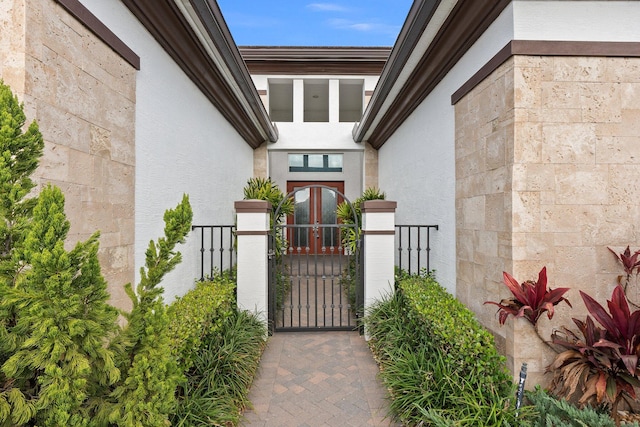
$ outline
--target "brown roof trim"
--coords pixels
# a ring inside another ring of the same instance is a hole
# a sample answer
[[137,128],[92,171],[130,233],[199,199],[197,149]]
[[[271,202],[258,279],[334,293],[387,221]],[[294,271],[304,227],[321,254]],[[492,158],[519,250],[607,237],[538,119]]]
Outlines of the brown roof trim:
[[235,201],[234,206],[237,213],[266,213],[270,212],[271,208],[271,203],[267,201],[252,199],[247,200]]
[[103,23],[84,6],[77,0],[55,0],[58,4],[96,36],[111,48],[115,52],[137,70],[140,70],[140,57],[120,39]]
[[[406,82],[368,139],[369,143],[375,148],[380,148],[405,120],[420,104],[455,65],[458,61],[478,39],[512,0],[459,0]],[[408,43],[415,46],[415,38],[421,34],[426,24],[417,22],[415,16],[409,16],[399,39],[400,44]],[[390,81],[389,85],[393,86],[405,63],[394,64],[390,57],[391,65],[387,76],[382,76]],[[369,115],[369,121],[362,124],[363,128],[357,132],[362,137],[377,115]],[[438,7],[431,1],[423,0],[412,6],[412,12],[418,3],[425,6]],[[371,108],[380,108],[385,96],[376,96],[377,102]]]
[[369,213],[373,212],[382,213],[386,213],[395,212],[397,207],[397,201],[379,200],[370,200],[362,202],[361,209],[362,213]]
[[451,101],[454,105],[507,60],[514,55],[541,56],[578,56],[587,57],[591,56],[602,57],[640,57],[640,42],[599,42],[577,41],[546,41],[512,40],[481,68],[451,96]]
[[209,100],[252,148],[257,148],[267,139],[273,142],[277,140],[277,130],[270,120],[232,38],[216,2],[205,0],[189,0],[190,4],[205,28],[231,75],[245,100],[249,105],[248,111],[234,91],[232,84],[204,47],[174,1],[122,0],[122,1]]
[[333,74],[362,75],[380,75],[391,51],[391,47],[301,47],[279,46],[241,46],[239,50],[249,70],[253,74]]

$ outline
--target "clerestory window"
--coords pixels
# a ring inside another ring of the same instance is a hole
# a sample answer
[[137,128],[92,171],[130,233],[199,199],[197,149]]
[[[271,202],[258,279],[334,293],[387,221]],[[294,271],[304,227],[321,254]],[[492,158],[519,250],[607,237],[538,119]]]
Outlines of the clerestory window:
[[289,154],[289,172],[342,172],[343,160],[343,154]]

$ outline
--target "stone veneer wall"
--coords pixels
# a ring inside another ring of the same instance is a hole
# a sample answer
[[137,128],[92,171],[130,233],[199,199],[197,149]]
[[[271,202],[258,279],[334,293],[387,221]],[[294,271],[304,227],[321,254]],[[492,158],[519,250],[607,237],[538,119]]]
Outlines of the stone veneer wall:
[[379,188],[378,171],[378,150],[374,149],[367,141],[364,147],[365,147],[364,154],[364,189],[373,188]]
[[253,177],[268,178],[268,151],[267,147],[268,143],[266,141],[262,144],[253,151]]
[[[507,61],[456,104],[456,202],[458,298],[474,311],[484,325],[494,332],[498,343],[507,356],[510,368],[516,375],[523,361],[529,365],[528,386],[549,381],[542,373],[555,354],[539,340],[528,323],[511,319],[504,327],[499,327],[494,306],[483,306],[484,300],[498,301],[511,295],[502,283],[502,271],[509,271],[520,281],[537,278],[538,271],[546,265],[551,287],[571,287],[568,296],[575,309],[560,305],[550,323],[545,316],[540,323],[542,335],[548,339],[552,326],[571,325],[570,317],[584,317],[585,309],[577,290],[583,290],[603,302],[610,296],[620,270],[607,246],[620,250],[629,245],[636,250],[640,245],[640,188],[635,184],[640,178],[640,58],[514,56]],[[637,290],[632,288],[632,299],[637,297]]]
[[0,5],[0,76],[24,104],[28,121],[37,120],[45,141],[45,152],[35,178],[40,184],[51,183],[62,188],[66,198],[66,212],[71,225],[67,246],[88,238],[94,231],[101,230],[100,257],[103,274],[108,282],[113,304],[124,309],[130,305],[122,285],[134,280],[134,234],[135,110],[136,70],[52,0],[3,0]]

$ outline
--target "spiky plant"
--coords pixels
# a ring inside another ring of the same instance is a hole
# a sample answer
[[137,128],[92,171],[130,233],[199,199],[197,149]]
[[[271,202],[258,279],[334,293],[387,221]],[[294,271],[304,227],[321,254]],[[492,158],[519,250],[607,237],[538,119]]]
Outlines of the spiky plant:
[[568,398],[577,396],[581,405],[589,404],[593,406],[605,404],[611,408],[612,416],[619,426],[618,406],[625,395],[635,399],[636,395],[635,389],[640,386],[640,310],[631,312],[621,285],[617,285],[607,303],[609,311],[584,292],[580,292],[589,313],[584,321],[572,319],[578,328],[579,334],[564,327],[564,332],[554,332],[553,342],[565,349],[547,369],[554,374],[550,390],[558,395]]
[[504,283],[508,287],[512,294],[513,298],[503,300],[499,302],[486,301],[485,304],[492,304],[498,306],[499,322],[502,326],[511,314],[515,317],[523,317],[535,326],[541,315],[546,312],[549,319],[553,318],[554,312],[554,307],[561,302],[565,302],[570,306],[570,302],[563,296],[570,288],[560,288],[552,289],[547,287],[547,280],[546,267],[543,267],[539,273],[538,280],[534,281],[529,280],[520,284],[516,279],[507,272],[503,272]]

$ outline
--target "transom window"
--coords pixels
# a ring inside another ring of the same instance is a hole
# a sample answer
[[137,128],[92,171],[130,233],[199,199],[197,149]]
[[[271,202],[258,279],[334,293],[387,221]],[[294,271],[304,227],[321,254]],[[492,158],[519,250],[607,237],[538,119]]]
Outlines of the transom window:
[[342,172],[343,162],[343,154],[289,154],[288,159],[290,172]]

